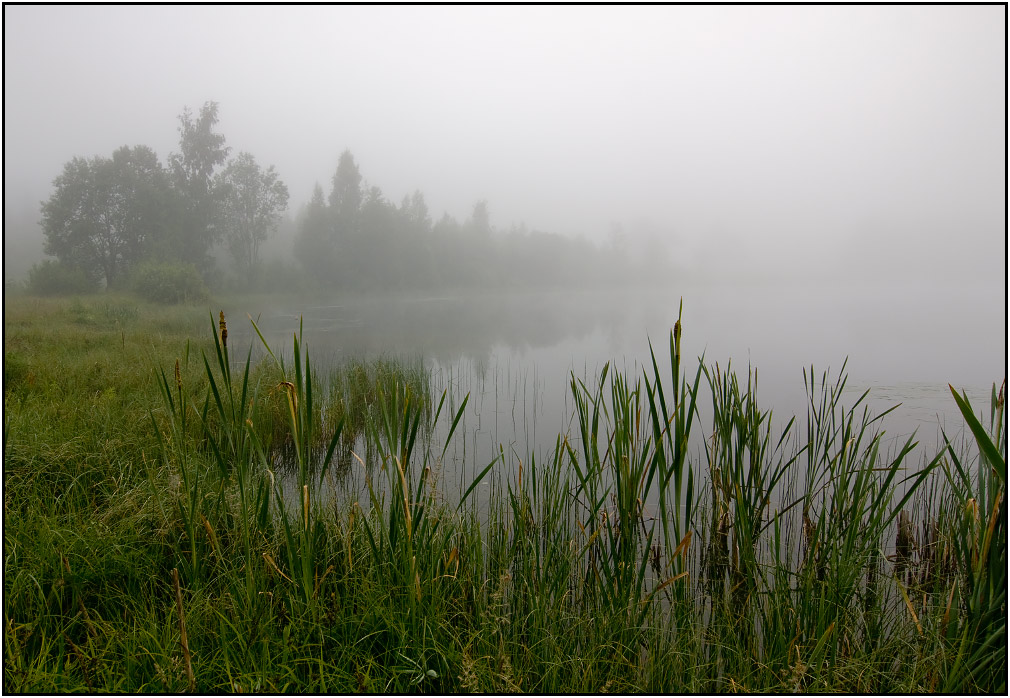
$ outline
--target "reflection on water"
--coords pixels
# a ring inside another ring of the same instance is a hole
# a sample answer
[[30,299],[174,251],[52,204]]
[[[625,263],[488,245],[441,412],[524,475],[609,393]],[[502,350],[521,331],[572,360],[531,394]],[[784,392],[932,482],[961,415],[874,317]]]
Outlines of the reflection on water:
[[[440,472],[450,493],[504,448],[506,467],[534,455],[540,462],[552,453],[559,433],[574,439],[570,385],[572,373],[592,388],[605,362],[632,377],[651,367],[650,338],[665,379],[669,380],[669,332],[677,318],[681,292],[656,291],[648,293],[568,293],[380,299],[296,304],[279,308],[251,307],[224,308],[231,319],[252,314],[273,350],[290,353],[292,336],[303,317],[305,339],[316,370],[354,358],[421,358],[432,370],[433,388],[448,395],[443,421],[468,393],[471,399]],[[707,364],[731,365],[744,379],[749,365],[758,368],[759,402],[781,426],[794,414],[802,426],[807,412],[802,370],[813,365],[818,381],[825,368],[834,376],[848,357],[847,405],[869,389],[865,405],[875,414],[901,403],[884,421],[885,443],[904,440],[915,430],[924,449],[936,452],[940,424],[951,434],[962,429],[947,383],[966,390],[976,410],[988,412],[989,386],[1005,377],[1005,322],[994,328],[990,318],[972,317],[970,292],[920,290],[759,288],[729,287],[684,289],[684,368],[692,377],[698,363],[688,358],[704,355]],[[255,338],[247,323],[233,321],[229,327],[237,347]],[[431,437],[439,452],[449,424],[437,425]],[[709,394],[702,378],[701,408],[711,408]],[[348,485],[360,493],[365,485],[360,475]]]

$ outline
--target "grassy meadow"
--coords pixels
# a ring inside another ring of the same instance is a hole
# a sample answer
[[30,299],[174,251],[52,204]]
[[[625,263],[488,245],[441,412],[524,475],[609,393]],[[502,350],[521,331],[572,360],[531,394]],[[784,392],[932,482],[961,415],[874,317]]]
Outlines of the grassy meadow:
[[[808,408],[779,432],[757,400],[756,378],[680,356],[681,322],[653,348],[654,365],[637,376],[604,369],[594,382],[571,378],[573,425],[546,459],[504,449],[449,497],[439,476],[467,398],[436,393],[424,368],[377,360],[319,369],[298,338],[257,361],[228,345],[228,328],[250,320],[222,316],[205,305],[154,306],[127,295],[104,294],[69,298],[8,297],[4,310],[4,692],[785,692],[1006,692],[1006,438],[1003,388],[993,387],[991,405],[961,405],[966,429],[938,453],[913,442],[885,448],[886,415],[868,414],[841,377],[807,370]],[[344,502],[320,494],[327,473],[358,468],[369,485],[365,501]]]

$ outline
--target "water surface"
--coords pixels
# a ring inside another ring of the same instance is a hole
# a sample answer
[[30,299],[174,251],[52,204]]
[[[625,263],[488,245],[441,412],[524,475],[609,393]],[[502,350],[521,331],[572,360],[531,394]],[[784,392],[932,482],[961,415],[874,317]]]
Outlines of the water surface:
[[[468,392],[471,400],[444,468],[446,480],[459,480],[503,449],[524,461],[533,455],[542,460],[554,447],[559,433],[577,437],[569,386],[573,375],[592,387],[605,363],[631,377],[651,369],[650,338],[665,379],[669,380],[669,338],[683,297],[683,366],[693,376],[702,353],[707,365],[732,366],[745,382],[749,366],[757,369],[759,405],[773,411],[775,424],[783,425],[792,414],[805,424],[804,369],[813,366],[818,382],[826,369],[833,381],[845,362],[849,378],[843,403],[850,405],[868,388],[865,404],[874,414],[900,404],[884,421],[885,442],[903,441],[916,430],[923,448],[935,454],[941,425],[950,433],[960,431],[962,423],[946,384],[966,390],[977,412],[988,411],[990,388],[1006,376],[1006,300],[983,298],[971,287],[848,286],[840,287],[727,283],[693,288],[658,290],[445,295],[378,299],[329,298],[270,306],[225,308],[236,343],[253,341],[245,312],[259,318],[259,326],[275,351],[291,352],[291,337],[303,319],[304,337],[316,370],[354,358],[393,357],[423,362],[432,369],[436,390],[448,389],[453,406]],[[702,407],[711,402],[703,377]]]

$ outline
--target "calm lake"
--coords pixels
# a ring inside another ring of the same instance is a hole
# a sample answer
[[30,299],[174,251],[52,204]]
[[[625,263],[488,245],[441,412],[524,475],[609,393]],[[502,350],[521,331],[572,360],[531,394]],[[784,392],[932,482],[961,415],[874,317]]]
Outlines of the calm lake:
[[[946,384],[965,390],[987,424],[991,383],[1001,383],[1006,374],[1006,299],[986,297],[973,287],[738,285],[642,291],[608,291],[454,295],[389,299],[305,301],[298,304],[225,307],[234,347],[246,347],[255,336],[245,313],[255,318],[272,348],[291,356],[292,336],[304,318],[304,338],[316,370],[354,358],[392,357],[421,362],[432,368],[436,390],[449,389],[448,404],[456,406],[468,392],[471,400],[445,463],[446,482],[465,478],[504,448],[526,462],[531,453],[539,460],[553,450],[558,433],[578,433],[572,421],[571,373],[593,387],[605,362],[631,378],[650,366],[650,337],[666,381],[669,377],[669,338],[683,297],[683,366],[692,379],[702,353],[708,366],[730,364],[745,383],[749,363],[758,370],[758,400],[763,409],[773,409],[774,423],[782,425],[793,415],[804,426],[806,411],[803,369],[813,367],[818,380],[827,368],[833,382],[847,357],[848,382],[842,404],[850,405],[868,388],[866,404],[874,415],[901,403],[883,422],[885,445],[904,440],[916,429],[923,452],[936,453],[941,424],[953,438],[963,424]],[[711,397],[703,376],[701,405],[709,408]],[[703,414],[698,434],[712,429]]]

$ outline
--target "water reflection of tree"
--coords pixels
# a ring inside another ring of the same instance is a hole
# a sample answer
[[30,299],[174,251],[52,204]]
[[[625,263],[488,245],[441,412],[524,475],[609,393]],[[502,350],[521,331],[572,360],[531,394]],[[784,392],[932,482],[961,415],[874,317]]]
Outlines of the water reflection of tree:
[[520,351],[550,347],[563,341],[584,339],[600,328],[619,333],[627,329],[629,307],[640,309],[631,296],[606,292],[553,292],[419,298],[377,299],[285,309],[284,313],[264,313],[258,324],[269,340],[274,336],[278,345],[298,328],[299,312],[303,315],[305,333],[316,361],[361,356],[422,356],[426,359],[449,363],[465,358],[487,362],[497,345]]

